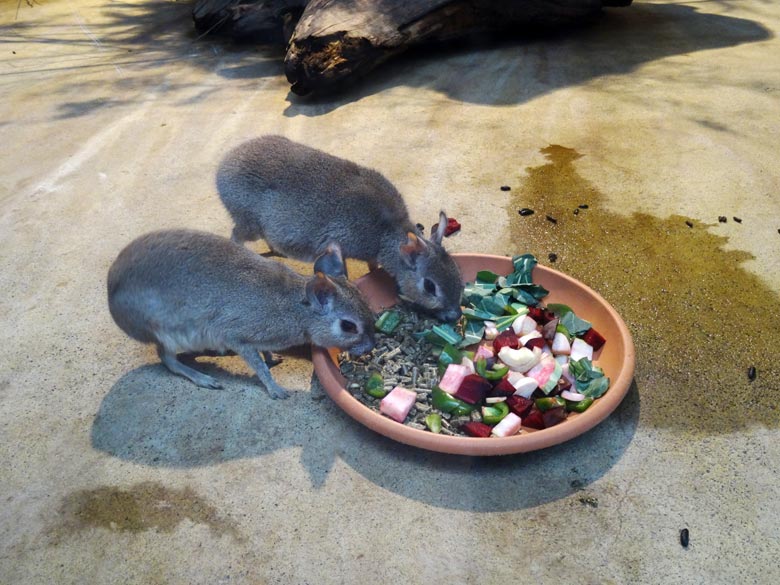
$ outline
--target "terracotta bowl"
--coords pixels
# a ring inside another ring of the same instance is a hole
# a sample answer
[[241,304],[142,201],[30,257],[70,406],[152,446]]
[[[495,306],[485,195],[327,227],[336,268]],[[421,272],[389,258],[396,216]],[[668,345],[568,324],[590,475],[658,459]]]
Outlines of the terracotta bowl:
[[[501,455],[532,451],[564,442],[587,431],[609,416],[626,395],[633,378],[635,363],[635,352],[631,335],[621,317],[599,294],[580,282],[559,272],[543,266],[534,268],[533,281],[540,284],[550,291],[544,303],[564,303],[573,308],[577,315],[589,321],[608,341],[594,356],[594,362],[601,366],[611,382],[609,391],[582,414],[571,413],[565,422],[544,430],[523,429],[521,433],[512,437],[492,438],[453,437],[410,428],[369,409],[353,397],[345,387],[345,380],[338,368],[336,360],[338,349],[313,348],[313,360],[315,371],[326,392],[347,414],[376,432],[403,443],[438,452],[476,456]],[[356,284],[366,296],[373,310],[378,311],[396,303],[395,284],[388,274],[380,270],[356,280]],[[453,254],[461,270],[464,281],[474,281],[478,270],[490,270],[498,274],[509,274],[513,269],[511,258],[478,254]]]

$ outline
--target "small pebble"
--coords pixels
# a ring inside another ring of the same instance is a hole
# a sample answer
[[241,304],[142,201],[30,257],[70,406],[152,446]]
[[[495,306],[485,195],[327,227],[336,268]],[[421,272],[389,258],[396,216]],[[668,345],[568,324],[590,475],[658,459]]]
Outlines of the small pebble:
[[589,205],[587,204],[580,204],[578,207],[581,209],[588,209],[589,207]]
[[533,210],[529,208],[523,208],[518,211],[519,215],[524,216],[528,216],[534,214],[534,210]]
[[554,224],[557,224],[557,219],[549,215],[546,215],[546,220]]
[[557,254],[553,253],[549,253],[548,256],[549,261],[552,263],[554,263],[557,259]]
[[727,221],[727,217],[725,216],[719,216],[718,219],[719,222],[722,223],[726,223]]
[[500,187],[501,191],[510,191],[511,189],[511,187],[506,185],[504,185]]
[[756,373],[756,369],[753,365],[748,368],[747,374],[750,381],[751,381],[755,380],[757,372]]
[[687,220],[686,219],[685,224],[690,228],[694,227],[693,226],[693,223],[691,221]]
[[680,544],[686,549],[689,545],[689,531],[686,527],[680,531]]
[[739,223],[742,223],[742,219],[735,216],[732,218],[735,222]]

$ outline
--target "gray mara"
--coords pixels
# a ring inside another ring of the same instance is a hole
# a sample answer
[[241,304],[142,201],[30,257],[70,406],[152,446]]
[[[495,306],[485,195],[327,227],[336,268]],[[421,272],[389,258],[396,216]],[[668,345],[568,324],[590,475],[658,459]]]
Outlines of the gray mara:
[[160,360],[171,371],[187,378],[200,387],[221,388],[215,379],[184,364],[177,357],[178,353],[233,352],[242,357],[254,370],[272,398],[284,398],[288,393],[273,380],[267,363],[272,352],[307,343],[328,347],[333,346],[360,354],[370,351],[374,345],[374,316],[357,289],[345,277],[343,260],[337,245],[332,245],[316,260],[314,276],[306,278],[278,262],[264,258],[225,238],[202,232],[185,230],[151,232],[133,241],[119,254],[108,273],[108,302],[111,315],[122,330],[138,341],[156,344]]
[[279,136],[264,136],[246,142],[230,151],[219,166],[216,181],[220,197],[234,221],[232,239],[239,244],[263,238],[273,252],[309,262],[322,253],[330,242],[338,242],[344,256],[380,265],[395,278],[401,296],[448,321],[456,321],[461,315],[460,304],[463,285],[458,267],[441,244],[447,221],[446,215],[441,211],[439,224],[428,239],[417,233],[402,197],[391,183],[378,172]]

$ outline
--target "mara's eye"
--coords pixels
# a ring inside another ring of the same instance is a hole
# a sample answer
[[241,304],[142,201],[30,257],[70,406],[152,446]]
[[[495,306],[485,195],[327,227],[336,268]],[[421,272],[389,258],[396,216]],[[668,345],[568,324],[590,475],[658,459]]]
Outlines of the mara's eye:
[[431,295],[435,295],[436,293],[436,284],[431,280],[427,278],[425,278],[423,282],[423,284],[425,292]]
[[340,324],[342,332],[351,333],[357,333],[358,329],[356,324],[354,322],[347,320],[341,320]]

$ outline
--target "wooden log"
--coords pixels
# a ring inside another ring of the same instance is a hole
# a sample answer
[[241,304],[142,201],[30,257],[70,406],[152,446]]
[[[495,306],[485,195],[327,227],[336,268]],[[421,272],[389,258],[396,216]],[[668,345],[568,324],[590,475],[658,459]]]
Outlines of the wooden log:
[[193,7],[192,13],[196,30],[203,35],[212,34],[229,37],[239,41],[251,41],[260,43],[285,45],[291,36],[295,26],[309,0],[197,0]]
[[290,40],[285,61],[285,71],[293,92],[301,95],[328,90],[350,78],[363,75],[394,55],[421,43],[444,41],[472,34],[499,32],[534,26],[556,26],[572,23],[598,15],[603,6],[628,6],[632,0],[420,0],[412,2],[403,0],[311,0],[306,6]]

